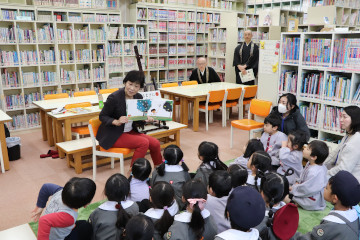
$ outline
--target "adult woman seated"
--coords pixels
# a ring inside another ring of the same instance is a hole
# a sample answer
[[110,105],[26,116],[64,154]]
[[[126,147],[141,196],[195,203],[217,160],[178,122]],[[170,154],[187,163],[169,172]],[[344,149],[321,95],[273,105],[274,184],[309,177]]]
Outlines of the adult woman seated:
[[340,125],[341,129],[345,130],[346,134],[338,145],[337,149],[330,153],[328,157],[324,163],[328,169],[328,174],[330,177],[334,175],[341,170],[345,170],[351,173],[360,181],[360,108],[357,106],[349,106],[344,108],[340,116]]
[[279,97],[278,106],[276,106],[272,109],[272,113],[279,114],[282,120],[281,126],[279,130],[287,135],[293,131],[296,130],[301,130],[305,132],[308,141],[310,137],[310,132],[308,127],[304,118],[301,114],[298,106],[296,105],[297,101],[296,96],[290,93],[286,93]]
[[[144,86],[144,79],[142,74],[138,71],[130,71],[123,80],[125,86],[117,91],[109,95],[99,116],[100,121],[102,122],[98,130],[96,139],[99,141],[99,145],[105,149],[113,148],[124,148],[135,149],[132,159],[132,163],[138,158],[142,158],[146,155],[148,148],[154,164],[156,166],[162,164],[162,158],[160,144],[158,140],[150,136],[138,132],[137,127],[143,126],[145,122],[143,121],[132,121],[127,118],[126,113],[126,99],[142,99],[142,95],[138,91]],[[153,121],[149,116],[147,121]]]

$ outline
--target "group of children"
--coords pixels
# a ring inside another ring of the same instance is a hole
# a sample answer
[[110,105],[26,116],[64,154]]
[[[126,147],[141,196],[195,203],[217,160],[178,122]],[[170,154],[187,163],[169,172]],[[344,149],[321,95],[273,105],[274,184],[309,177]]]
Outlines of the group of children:
[[[359,218],[355,207],[360,201],[360,184],[350,172],[341,171],[327,182],[326,169],[322,164],[328,156],[329,151],[326,144],[316,140],[303,147],[306,143],[306,135],[299,131],[293,132],[287,136],[278,131],[281,120],[274,115],[269,115],[265,120],[264,133],[260,140],[251,139],[244,149],[244,154],[227,167],[219,158],[219,150],[216,144],[209,142],[202,142],[198,149],[198,157],[202,162],[195,174],[190,173],[183,159],[183,152],[177,145],[170,145],[163,150],[164,162],[150,174],[152,170],[150,162],[143,158],[137,159],[132,166],[129,179],[120,174],[114,174],[106,181],[104,193],[107,200],[91,213],[88,221],[76,221],[78,209],[90,203],[95,193],[96,185],[92,180],[84,178],[72,178],[63,188],[52,184],[45,184],[40,191],[34,214],[35,219],[39,219],[38,239],[132,239],[136,240],[165,239],[199,240],[216,239],[335,239],[359,239]],[[296,232],[299,219],[297,205],[307,210],[322,210],[326,207],[325,199],[335,207],[311,233],[303,235]],[[42,217],[40,217],[50,195],[53,195]],[[304,158],[308,161],[304,169],[302,164]]]

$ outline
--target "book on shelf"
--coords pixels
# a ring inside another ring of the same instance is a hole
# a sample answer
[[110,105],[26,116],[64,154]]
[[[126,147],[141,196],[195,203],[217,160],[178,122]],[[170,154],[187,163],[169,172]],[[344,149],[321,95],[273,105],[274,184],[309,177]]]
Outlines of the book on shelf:
[[17,29],[18,39],[19,43],[36,43],[36,35],[35,30],[31,29],[23,29],[18,26],[20,25],[17,25]]
[[108,55],[111,57],[117,56],[121,56],[122,54],[122,44],[118,42],[109,42],[108,45]]
[[63,29],[57,28],[57,39],[59,43],[69,43],[73,41],[73,30],[70,26],[69,29]]
[[169,50],[168,54],[171,55],[176,55],[177,54],[177,50],[176,45],[171,45],[169,46]]
[[[61,83],[75,83],[76,79],[75,71],[71,71],[61,68],[60,71],[60,79]],[[77,70],[80,71],[82,70]]]
[[23,86],[38,86],[39,84],[39,80],[40,76],[39,73],[35,72],[24,72],[22,71]]
[[24,66],[29,65],[33,65],[38,63],[38,57],[37,52],[36,50],[33,50],[29,51],[19,51],[20,58],[21,60],[21,64]]
[[39,55],[39,57],[40,63],[45,64],[54,64],[56,63],[56,59],[55,52],[53,47],[49,47],[51,48],[48,50],[39,50],[40,57]]
[[1,50],[0,48],[0,56],[1,66],[17,66],[19,65],[19,61],[18,52],[16,51],[9,51]]
[[38,28],[38,42],[45,43],[52,43],[54,40],[54,34],[53,27],[49,24],[45,24],[40,28]]
[[90,53],[90,49],[77,49],[75,52],[76,62],[90,62],[91,60]]
[[27,113],[26,115],[27,127],[35,127],[40,126],[41,121],[40,117],[40,113],[39,112],[36,112],[32,113]]
[[10,71],[6,68],[5,68],[1,70],[1,74],[2,86],[4,88],[16,88],[20,87],[19,74],[17,71]]
[[115,73],[122,71],[122,61],[120,57],[118,58],[109,58],[108,61],[108,65],[109,73],[113,73],[117,72]]
[[5,20],[16,20],[16,17],[18,13],[16,10],[8,10],[2,9],[1,14],[2,12],[2,19]]
[[12,120],[11,122],[7,122],[5,123],[7,126],[9,130],[15,130],[23,128],[26,126],[25,117],[23,114],[20,114],[12,116]]
[[355,104],[360,104],[360,84],[358,84],[356,90],[356,91],[352,99],[352,103]]
[[15,29],[14,26],[11,26],[7,27],[0,27],[0,43],[15,43],[16,41],[15,33]]
[[300,104],[299,108],[300,110],[300,112],[304,118],[308,126],[313,127],[318,127],[318,118],[321,107],[321,105],[317,103],[314,103],[310,102],[309,105],[305,104]]
[[101,27],[98,29],[91,29],[90,34],[90,40],[96,42],[104,42],[106,39],[106,34],[105,27]]
[[299,63],[300,43],[300,38],[298,37],[291,37],[293,38],[288,37],[284,37],[282,43],[282,62],[285,63],[295,64]]
[[332,131],[340,133],[341,133],[345,132],[340,128],[340,117],[341,113],[343,110],[342,108],[331,106],[326,105],[324,106],[323,121],[323,129]]
[[328,74],[326,80],[325,79],[324,94],[324,100],[330,101],[334,101],[350,103],[350,98],[351,80],[346,77],[337,75],[335,74]]
[[25,107],[27,108],[30,107],[34,107],[34,105],[32,103],[35,101],[39,101],[40,99],[40,95],[42,95],[38,92],[34,92],[32,93],[24,94]]
[[331,39],[311,38],[313,39],[305,39],[304,43],[303,60],[303,64],[306,65],[314,66],[329,67],[330,62],[331,46]]
[[137,39],[146,39],[145,32],[145,28],[141,26],[142,27],[137,27],[136,32],[137,30]]
[[106,55],[105,52],[104,45],[97,45],[97,49],[93,49],[92,52],[92,62],[104,62],[105,60]]
[[94,81],[102,81],[106,80],[105,71],[105,70],[104,66],[100,66],[92,69],[93,73]]
[[340,38],[342,39],[338,39],[334,40],[333,58],[333,62],[332,63],[333,67],[341,68],[356,69],[360,69],[359,64],[360,66],[360,39],[358,38],[350,39],[352,38]]
[[296,94],[297,85],[298,75],[297,71],[285,70],[283,71],[282,71],[280,75],[279,92],[280,94],[289,92],[295,94]]
[[319,72],[321,73],[303,73],[302,79],[300,92],[300,96],[304,97],[315,98],[319,99],[322,91],[323,81],[323,73]]
[[135,39],[135,28],[133,27],[124,27],[123,30],[123,38],[126,39]]
[[6,109],[9,110],[23,109],[24,107],[24,99],[22,94],[14,94],[12,95],[5,95],[5,97]]
[[42,85],[55,85],[57,84],[56,77],[56,72],[45,71],[45,72],[43,71],[40,73]]
[[177,34],[177,42],[180,43],[186,43],[187,41],[186,42],[187,37],[186,34],[179,34],[181,33]]
[[137,11],[137,19],[146,19],[147,17],[147,10],[142,8],[138,8]]
[[84,25],[82,29],[74,29],[74,40],[77,42],[88,42],[89,40],[89,25]]

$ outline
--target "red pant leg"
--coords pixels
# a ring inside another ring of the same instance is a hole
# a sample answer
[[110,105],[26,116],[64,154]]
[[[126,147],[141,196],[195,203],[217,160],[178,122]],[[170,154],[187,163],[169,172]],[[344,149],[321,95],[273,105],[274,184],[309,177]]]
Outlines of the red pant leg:
[[155,138],[145,134],[140,133],[136,133],[136,134],[140,134],[140,136],[148,140],[149,144],[149,148],[151,157],[154,164],[156,166],[161,164],[163,159],[161,153],[161,149],[159,140]]

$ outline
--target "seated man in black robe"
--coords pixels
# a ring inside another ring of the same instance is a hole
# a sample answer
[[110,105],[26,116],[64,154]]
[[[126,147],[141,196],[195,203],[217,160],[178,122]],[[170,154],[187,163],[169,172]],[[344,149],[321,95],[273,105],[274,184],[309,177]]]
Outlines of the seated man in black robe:
[[220,82],[220,79],[218,75],[215,70],[211,67],[208,67],[207,64],[206,58],[202,57],[199,57],[197,61],[197,68],[193,70],[191,75],[189,79],[191,80],[195,80],[200,84],[205,83]]

